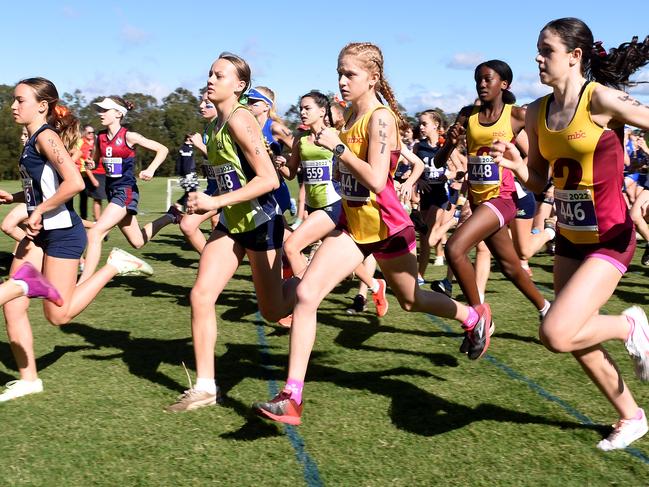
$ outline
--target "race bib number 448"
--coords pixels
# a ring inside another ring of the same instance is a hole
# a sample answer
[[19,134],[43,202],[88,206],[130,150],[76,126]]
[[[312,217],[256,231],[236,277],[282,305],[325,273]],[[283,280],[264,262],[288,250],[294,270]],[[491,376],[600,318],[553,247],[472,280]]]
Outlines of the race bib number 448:
[[474,185],[498,184],[500,180],[499,168],[491,156],[470,156],[468,167],[469,171],[468,178],[470,183]]

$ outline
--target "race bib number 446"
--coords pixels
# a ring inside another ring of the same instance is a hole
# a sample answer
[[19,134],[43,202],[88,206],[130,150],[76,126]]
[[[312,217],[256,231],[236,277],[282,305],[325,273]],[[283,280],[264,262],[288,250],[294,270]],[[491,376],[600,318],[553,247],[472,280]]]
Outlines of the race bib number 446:
[[590,190],[563,190],[555,189],[554,193],[556,205],[558,224],[561,227],[575,231],[597,231],[598,227],[594,204]]

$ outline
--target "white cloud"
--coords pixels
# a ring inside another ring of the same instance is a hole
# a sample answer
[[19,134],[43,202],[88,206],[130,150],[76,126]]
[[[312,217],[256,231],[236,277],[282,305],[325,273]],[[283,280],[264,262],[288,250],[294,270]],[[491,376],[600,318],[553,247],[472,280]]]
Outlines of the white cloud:
[[473,70],[480,62],[484,61],[484,55],[480,53],[476,52],[462,52],[454,54],[452,58],[446,65],[447,68],[463,70]]
[[515,94],[519,103],[523,103],[532,101],[549,93],[552,90],[547,86],[541,84],[537,73],[525,73],[517,77],[515,77],[510,90]]
[[135,92],[153,96],[159,101],[173,91],[176,88],[171,88],[153,79],[147,75],[136,71],[129,71],[118,77],[114,74],[98,73],[88,82],[80,88],[88,100],[101,96],[107,96],[112,94],[119,95],[129,92]]
[[408,113],[413,114],[427,109],[440,108],[448,113],[454,113],[459,111],[462,107],[473,103],[475,97],[475,93],[464,90],[460,90],[451,88],[448,93],[440,93],[436,91],[423,91],[405,98],[402,103],[408,112]]
[[642,95],[649,95],[649,68],[644,68],[637,74],[631,76],[631,81],[643,82],[637,86],[633,87],[629,89],[629,93],[635,96]]

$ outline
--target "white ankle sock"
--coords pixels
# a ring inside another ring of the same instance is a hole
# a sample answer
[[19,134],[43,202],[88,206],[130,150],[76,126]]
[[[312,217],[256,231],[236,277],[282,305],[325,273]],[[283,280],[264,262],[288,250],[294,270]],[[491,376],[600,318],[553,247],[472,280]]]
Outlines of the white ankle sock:
[[23,295],[27,295],[28,293],[29,288],[27,283],[25,281],[21,280],[17,280],[12,278],[13,282],[15,283],[22,288],[23,292]]
[[197,378],[194,388],[196,390],[207,392],[211,394],[216,394],[216,384],[215,379],[207,378]]
[[547,300],[545,300],[544,306],[539,312],[543,318],[544,317],[545,317],[551,305],[551,303]]
[[379,284],[377,280],[373,278],[372,284],[371,288],[370,286],[369,288],[372,293],[377,293],[380,287]]

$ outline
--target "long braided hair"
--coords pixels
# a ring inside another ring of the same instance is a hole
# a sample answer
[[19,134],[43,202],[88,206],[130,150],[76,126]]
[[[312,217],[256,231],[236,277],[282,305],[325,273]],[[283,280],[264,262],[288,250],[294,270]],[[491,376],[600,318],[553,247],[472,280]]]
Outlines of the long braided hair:
[[384,61],[382,53],[380,49],[377,45],[367,42],[360,42],[358,43],[349,43],[341,50],[338,59],[339,64],[343,56],[353,56],[357,58],[361,61],[364,68],[369,72],[375,72],[379,74],[379,80],[375,87],[379,101],[383,104],[382,96],[397,118],[399,130],[403,129],[408,124],[401,112],[397,100],[391,87],[385,77],[384,72]]

